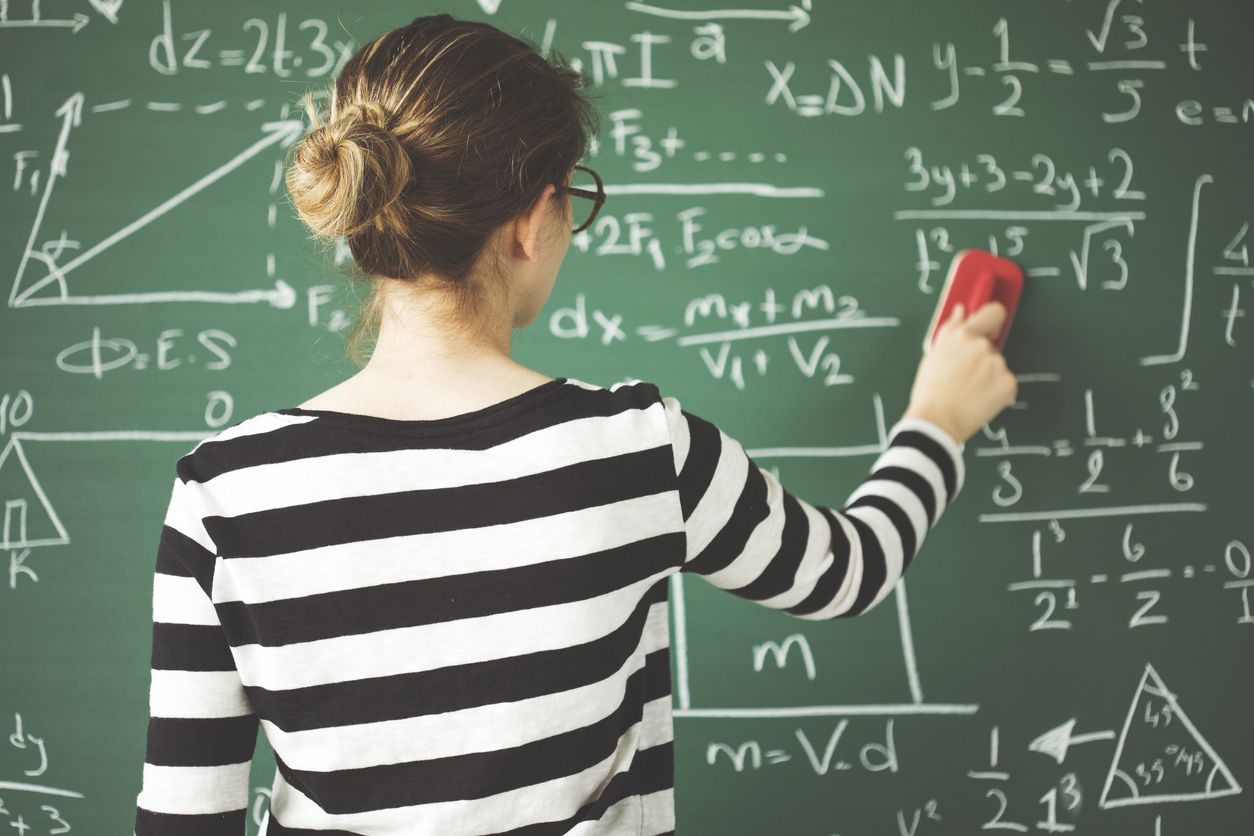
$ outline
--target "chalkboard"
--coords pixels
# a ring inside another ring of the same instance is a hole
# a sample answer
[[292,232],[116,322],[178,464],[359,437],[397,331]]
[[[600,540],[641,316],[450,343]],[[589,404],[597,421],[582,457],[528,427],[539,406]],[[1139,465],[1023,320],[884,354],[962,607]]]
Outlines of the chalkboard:
[[[677,832],[684,834],[973,834],[984,830],[1141,836],[1234,836],[1254,831],[1253,609],[1254,315],[1254,71],[1250,3],[1137,0],[786,3],[376,2],[0,1],[0,251],[11,279],[0,356],[0,467],[8,573],[0,607],[7,742],[0,757],[0,820],[15,833],[124,833],[130,829],[144,754],[153,560],[175,460],[202,438],[258,413],[295,405],[352,373],[341,347],[357,301],[342,276],[347,250],[330,259],[312,248],[282,193],[282,152],[303,130],[298,95],[330,80],[357,44],[424,13],[483,19],[577,60],[601,96],[602,130],[587,163],[603,174],[609,197],[596,226],[575,238],[549,303],[534,326],[515,334],[515,357],[541,372],[599,383],[644,378],[738,440],[796,496],[839,507],[904,409],[924,332],[952,255],[966,246],[989,250],[1023,265],[1028,283],[1005,353],[1019,381],[1018,400],[966,444],[967,483],[892,596],[860,619],[807,623],[684,576],[672,586]],[[263,735],[254,761],[250,834],[262,821],[275,766]]]

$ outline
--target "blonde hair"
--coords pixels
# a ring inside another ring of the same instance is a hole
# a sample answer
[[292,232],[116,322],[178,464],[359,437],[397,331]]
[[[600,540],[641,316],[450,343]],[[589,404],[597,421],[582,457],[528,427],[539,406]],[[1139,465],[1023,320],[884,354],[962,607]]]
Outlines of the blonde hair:
[[[457,20],[447,14],[424,16],[367,42],[349,59],[332,87],[305,95],[303,100],[312,127],[289,151],[285,179],[290,202],[315,239],[331,244],[343,236],[356,262],[349,278],[368,287],[368,296],[346,339],[346,356],[362,366],[366,345],[377,338],[384,282],[431,283],[451,300],[446,326],[473,329],[487,297],[483,283],[471,276],[483,255],[494,260],[488,267],[500,278],[497,253],[485,253],[493,231],[528,209],[549,184],[565,184],[567,175],[584,156],[599,124],[581,75],[560,57],[545,59],[534,45],[483,22]],[[329,112],[324,118],[314,104],[319,97],[330,100]]]

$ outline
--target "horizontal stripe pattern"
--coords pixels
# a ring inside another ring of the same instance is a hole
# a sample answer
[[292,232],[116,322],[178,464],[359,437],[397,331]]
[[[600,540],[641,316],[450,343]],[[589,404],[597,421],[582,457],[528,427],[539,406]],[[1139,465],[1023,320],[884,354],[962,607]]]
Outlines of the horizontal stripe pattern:
[[757,466],[739,443],[711,423],[684,410],[675,397],[662,398],[671,434],[677,488],[688,537],[683,571],[700,575],[712,584],[740,596],[811,621],[864,614],[886,597],[906,570],[928,532],[962,487],[965,476],[961,445],[934,423],[918,418],[903,418],[889,430],[887,443],[865,478],[840,509],[811,504],[787,492],[773,475]]
[[210,596],[215,560],[211,542],[207,547],[197,508],[197,490],[176,477],[159,541],[153,579],[151,672],[146,752],[134,830],[136,836],[236,836],[243,833],[249,774],[260,722],[247,698]]
[[249,798],[248,775],[258,728],[266,734],[277,761],[265,834],[614,834],[674,835],[673,726],[668,590],[675,572],[692,571],[742,596],[813,619],[865,611],[887,592],[962,483],[961,447],[927,422],[898,424],[870,476],[839,512],[789,495],[730,439],[639,379],[604,387],[563,377],[482,410],[435,421],[402,421],[322,410],[282,409],[242,421],[203,441],[179,461],[154,572],[149,736],[135,834],[242,835]]

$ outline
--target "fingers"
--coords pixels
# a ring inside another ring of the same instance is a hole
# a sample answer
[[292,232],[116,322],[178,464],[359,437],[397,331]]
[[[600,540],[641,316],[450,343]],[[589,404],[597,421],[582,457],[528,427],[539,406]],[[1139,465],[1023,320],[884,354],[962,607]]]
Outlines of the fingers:
[[996,336],[1006,319],[1007,311],[1004,305],[995,301],[989,301],[967,319],[965,325],[969,330],[991,339]]
[[965,313],[963,304],[959,303],[953,306],[950,310],[948,318],[943,321],[936,332],[936,338],[940,339],[963,322]]

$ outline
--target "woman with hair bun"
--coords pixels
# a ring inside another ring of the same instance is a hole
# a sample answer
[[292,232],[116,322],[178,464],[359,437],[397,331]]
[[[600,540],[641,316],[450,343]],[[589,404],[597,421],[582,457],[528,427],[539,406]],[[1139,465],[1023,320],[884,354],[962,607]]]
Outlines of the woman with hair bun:
[[250,801],[249,772],[259,729],[277,760],[263,834],[667,834],[675,832],[669,586],[677,572],[686,572],[756,603],[812,621],[859,616],[886,598],[963,484],[963,441],[1014,399],[1014,379],[991,341],[1006,313],[997,303],[948,321],[917,368],[908,406],[865,478],[841,508],[807,503],[754,463],[738,442],[643,379],[605,387],[530,370],[510,357],[511,331],[533,323],[551,292],[573,234],[592,225],[606,197],[599,174],[581,163],[599,124],[578,72],[493,26],[440,15],[420,17],[366,43],[350,58],[320,109],[310,96],[311,130],[290,151],[285,183],[292,205],[317,241],[345,240],[368,296],[345,346],[360,368],[353,376],[300,404],[252,416],[206,439],[178,460],[154,572],[150,715],[135,836],[242,836]]

